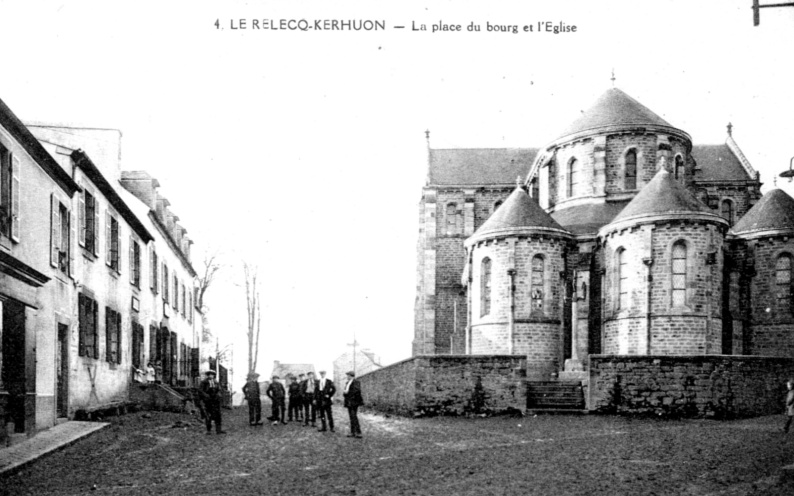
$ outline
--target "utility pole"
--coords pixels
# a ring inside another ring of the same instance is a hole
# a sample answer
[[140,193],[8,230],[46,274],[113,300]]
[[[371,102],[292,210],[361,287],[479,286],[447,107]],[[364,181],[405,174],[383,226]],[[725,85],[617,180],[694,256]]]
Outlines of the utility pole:
[[761,5],[759,0],[753,0],[753,4],[752,8],[753,12],[753,22],[754,26],[759,26],[760,22],[760,9],[763,8],[791,7],[794,7],[794,2],[781,3],[769,4]]
[[352,346],[353,352],[353,371],[355,375],[356,373],[356,348],[358,345],[355,335],[355,330],[353,334],[354,339],[352,343],[348,343],[347,346]]

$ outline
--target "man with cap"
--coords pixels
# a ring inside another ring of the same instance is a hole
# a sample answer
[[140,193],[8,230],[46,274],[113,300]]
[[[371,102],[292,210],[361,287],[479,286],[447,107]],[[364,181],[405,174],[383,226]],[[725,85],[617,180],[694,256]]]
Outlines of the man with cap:
[[303,399],[304,409],[304,426],[308,426],[310,421],[312,427],[316,427],[316,393],[319,382],[315,380],[313,372],[309,371],[307,374],[307,379],[301,383],[301,395]]
[[[322,427],[318,430],[322,432],[328,430],[334,432],[334,426],[332,412],[332,398],[336,391],[333,382],[325,377],[326,372],[323,370],[319,372],[320,378],[317,385],[316,396],[316,402]],[[326,427],[326,419],[328,423],[328,429]]]
[[248,375],[248,380],[242,389],[244,396],[248,403],[249,411],[249,424],[252,426],[258,426],[263,425],[261,421],[261,395],[258,380],[259,374],[254,372],[253,372]]
[[288,384],[288,421],[292,422],[294,417],[295,421],[300,421],[300,412],[301,408],[300,399],[300,391],[301,387],[293,374],[288,377],[289,386]]
[[305,378],[305,374],[299,374],[297,383],[299,392],[298,397],[298,420],[304,420],[305,399],[303,390],[304,386]]
[[347,373],[347,382],[345,386],[343,394],[344,402],[344,406],[348,409],[350,421],[350,426],[351,432],[348,437],[362,438],[359,422],[357,416],[357,410],[363,403],[360,382],[355,379],[355,374],[352,370]]
[[222,430],[221,407],[221,391],[220,386],[216,378],[216,372],[208,369],[205,373],[205,379],[200,383],[199,394],[205,406],[205,410],[206,434],[211,434],[212,421],[214,420],[217,434],[225,434],[226,432]]
[[284,387],[279,380],[279,376],[274,375],[266,391],[266,395],[271,399],[272,405],[272,414],[270,419],[273,423],[273,425],[277,425],[279,423],[279,419],[282,424],[286,424],[285,419],[285,391]]

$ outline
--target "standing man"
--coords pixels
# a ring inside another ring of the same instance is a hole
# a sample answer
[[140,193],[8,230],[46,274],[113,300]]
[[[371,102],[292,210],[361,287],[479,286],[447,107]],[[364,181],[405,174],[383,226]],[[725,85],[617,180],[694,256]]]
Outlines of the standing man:
[[347,373],[347,382],[343,393],[344,401],[344,406],[348,409],[349,415],[351,432],[348,437],[362,438],[359,422],[357,416],[357,410],[363,403],[360,382],[355,379],[355,374],[352,370]]
[[787,419],[784,429],[784,433],[788,433],[791,424],[794,419],[794,379],[790,378],[787,382],[787,394],[785,402]]
[[293,421],[293,414],[295,420],[299,421],[301,407],[300,402],[300,384],[297,383],[295,376],[289,376],[288,397],[288,421]]
[[[325,377],[326,372],[324,370],[319,372],[320,376],[316,394],[318,409],[322,427],[318,430],[322,432],[328,430],[334,433],[334,427],[332,411],[332,398],[336,391],[333,382]],[[327,420],[329,429],[326,429],[326,418]]]
[[258,381],[259,373],[252,372],[248,377],[247,383],[243,386],[242,390],[245,398],[248,403],[249,411],[249,424],[252,426],[260,426],[264,424],[261,421],[261,395]]
[[303,398],[304,406],[304,426],[308,426],[311,417],[311,426],[316,427],[316,393],[319,382],[315,380],[313,372],[308,372],[306,380],[301,383],[301,394]]
[[298,409],[299,413],[298,420],[304,420],[304,416],[305,400],[303,392],[303,385],[305,381],[305,374],[300,373],[298,377],[298,389],[299,393],[298,398]]
[[279,419],[282,424],[286,424],[285,419],[285,391],[284,387],[279,380],[279,376],[275,375],[272,378],[271,382],[267,389],[266,394],[271,400],[272,404],[272,413],[271,418],[273,425],[277,425],[279,423]]
[[206,434],[211,434],[211,429],[212,423],[214,420],[217,434],[227,434],[222,430],[221,407],[221,392],[219,383],[216,380],[216,374],[214,370],[209,370],[205,372],[206,378],[200,383],[199,393],[205,408]]

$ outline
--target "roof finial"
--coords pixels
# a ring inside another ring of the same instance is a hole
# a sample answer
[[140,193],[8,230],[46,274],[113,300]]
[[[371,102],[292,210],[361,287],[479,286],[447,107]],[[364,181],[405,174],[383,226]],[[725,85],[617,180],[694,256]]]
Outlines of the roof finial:
[[728,136],[732,136],[732,130],[733,126],[732,123],[729,122],[727,125],[727,128]]
[[429,143],[430,133],[429,129],[428,128],[425,132],[426,138],[426,139]]
[[516,179],[516,184],[517,188],[520,188],[522,186],[521,183],[521,177],[519,174]]
[[773,176],[773,181],[774,187],[777,187],[777,177],[775,176]]
[[615,80],[616,80],[614,68],[612,70],[611,82],[612,80],[612,86],[614,89],[615,85]]

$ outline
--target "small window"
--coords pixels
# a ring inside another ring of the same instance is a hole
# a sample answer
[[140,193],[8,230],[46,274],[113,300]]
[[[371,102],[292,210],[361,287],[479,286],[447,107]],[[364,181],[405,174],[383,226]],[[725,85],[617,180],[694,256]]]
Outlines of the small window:
[[150,287],[155,295],[159,292],[159,285],[158,270],[159,266],[158,257],[153,245],[152,245],[151,249],[150,264],[151,268],[150,273]]
[[110,214],[110,212],[106,212],[106,229],[107,249],[106,264],[112,269],[118,273],[121,269],[120,258],[120,249],[121,245],[120,236],[120,230],[119,223],[116,217]]
[[495,212],[503,203],[503,201],[501,200],[497,200],[494,204],[493,208],[493,212]]
[[490,314],[491,296],[491,260],[488,258],[484,258],[481,264],[481,310],[480,315],[483,316]]
[[167,265],[163,262],[162,271],[162,277],[163,285],[162,298],[166,305],[170,305],[170,299],[169,284],[170,286],[169,274]]
[[179,282],[176,273],[174,273],[173,278],[173,307],[175,312],[179,312]]
[[0,234],[19,242],[19,160],[6,148],[0,143]]
[[452,235],[459,234],[460,219],[460,215],[457,209],[457,204],[453,203],[449,203],[446,207],[445,215],[446,227],[446,235]]
[[776,288],[777,310],[783,315],[789,315],[792,309],[791,300],[792,295],[791,288],[791,277],[792,259],[790,254],[784,253],[777,258],[776,265]]
[[99,241],[98,237],[99,227],[99,212],[96,197],[85,187],[79,199],[79,209],[78,213],[79,217],[79,242],[86,250],[95,255],[98,255],[98,249]]
[[141,253],[140,244],[131,237],[130,240],[130,280],[131,284],[140,289],[141,269]]
[[672,252],[672,306],[676,307],[686,305],[686,289],[687,267],[687,247],[685,241],[678,241],[673,245]]
[[532,260],[531,269],[531,288],[532,310],[543,312],[544,281],[544,258],[540,255],[535,255]]
[[680,155],[676,155],[675,159],[674,172],[674,177],[676,180],[683,181],[685,177],[685,168],[683,159]]
[[637,155],[635,150],[631,149],[626,153],[625,157],[624,180],[624,190],[632,190],[636,189],[637,161]]
[[629,306],[628,277],[627,258],[626,251],[623,247],[617,250],[617,262],[616,266],[617,270],[616,278],[617,282],[618,304],[618,310],[626,310]]
[[70,250],[70,216],[69,211],[65,205],[60,202],[53,193],[51,196],[51,218],[50,257],[51,265],[60,271],[66,274],[70,274],[70,259],[71,255]]
[[568,163],[568,173],[567,196],[569,198],[580,195],[581,167],[581,162],[574,158]]
[[93,299],[79,292],[78,297],[78,326],[79,324],[78,349],[79,355],[91,358],[99,358],[97,342],[98,340],[97,319],[97,315],[98,305]]
[[113,309],[106,307],[106,361],[117,364],[121,362],[121,314]]
[[720,210],[722,217],[729,222],[730,225],[733,225],[734,221],[734,213],[733,202],[730,200],[726,199],[721,202]]

